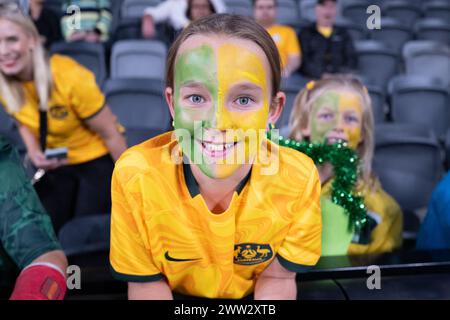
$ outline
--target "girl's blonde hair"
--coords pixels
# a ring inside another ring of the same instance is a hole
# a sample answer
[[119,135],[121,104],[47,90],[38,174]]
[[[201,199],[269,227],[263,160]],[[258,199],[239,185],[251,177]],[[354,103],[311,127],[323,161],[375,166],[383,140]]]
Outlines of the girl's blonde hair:
[[374,125],[373,116],[370,97],[366,88],[359,79],[352,75],[328,75],[317,81],[311,82],[296,96],[292,112],[290,116],[289,125],[290,131],[289,135],[291,139],[302,140],[309,137],[302,137],[302,130],[308,128],[311,116],[312,108],[318,97],[327,91],[332,90],[350,90],[359,96],[363,107],[362,124],[362,129],[361,133],[363,140],[356,149],[357,153],[360,159],[359,180],[363,180],[367,185],[372,185],[371,170],[372,172],[372,162],[374,150],[374,135],[373,137]]
[[[39,100],[39,108],[46,112],[52,85],[52,80],[50,68],[47,56],[41,42],[40,36],[32,20],[21,11],[19,7],[10,3],[10,6],[5,5],[0,8],[0,18],[11,22],[17,25],[25,31],[35,42],[35,46],[32,53],[33,75],[34,82]],[[18,112],[24,104],[25,100],[24,93],[21,82],[13,77],[7,76],[0,72],[0,95],[4,101],[8,110],[13,113]]]

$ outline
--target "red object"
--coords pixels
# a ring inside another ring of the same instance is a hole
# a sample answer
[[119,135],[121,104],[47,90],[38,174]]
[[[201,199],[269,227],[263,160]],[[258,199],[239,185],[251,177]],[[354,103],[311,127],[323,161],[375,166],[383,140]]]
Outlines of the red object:
[[66,283],[65,278],[61,272],[51,267],[43,265],[34,265],[23,270],[17,279],[14,290],[9,300],[63,300],[66,292]]

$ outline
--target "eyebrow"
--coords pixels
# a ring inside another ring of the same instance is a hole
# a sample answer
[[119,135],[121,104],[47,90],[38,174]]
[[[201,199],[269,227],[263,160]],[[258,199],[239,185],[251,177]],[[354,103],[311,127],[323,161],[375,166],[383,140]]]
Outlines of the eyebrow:
[[197,80],[188,80],[181,83],[180,87],[187,88],[208,88],[207,83],[202,82]]
[[261,87],[255,84],[248,82],[245,82],[241,83],[233,84],[230,89],[248,90],[250,90],[257,91],[255,90],[261,91],[262,89]]

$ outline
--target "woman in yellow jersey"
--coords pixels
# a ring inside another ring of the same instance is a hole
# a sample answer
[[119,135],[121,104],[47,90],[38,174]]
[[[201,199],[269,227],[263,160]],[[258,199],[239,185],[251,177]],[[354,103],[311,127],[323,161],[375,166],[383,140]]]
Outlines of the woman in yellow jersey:
[[330,255],[376,253],[391,251],[401,246],[402,240],[402,213],[398,204],[382,188],[377,178],[373,175],[371,166],[372,162],[374,145],[373,130],[373,118],[370,99],[367,90],[359,80],[350,75],[330,75],[317,82],[311,81],[296,97],[290,121],[290,138],[297,140],[307,139],[315,143],[334,143],[340,140],[347,142],[348,146],[356,151],[361,162],[356,190],[361,192],[368,210],[369,224],[373,228],[366,228],[369,234],[356,237],[347,229],[349,219],[342,207],[330,202],[333,177],[333,169],[330,163],[318,168],[322,184],[322,204],[323,226],[322,251],[324,255]]
[[173,299],[173,293],[198,297],[239,299],[253,294],[256,299],[296,299],[295,272],[303,272],[315,265],[319,258],[321,245],[320,183],[317,171],[312,160],[303,154],[288,148],[280,147],[265,138],[267,128],[279,118],[286,97],[280,90],[281,67],[277,49],[269,34],[254,21],[239,16],[222,14],[205,17],[192,23],[184,29],[169,51],[167,61],[166,97],[174,122],[174,130],[145,142],[126,151],[117,162],[112,181],[112,210],[110,262],[113,276],[129,283],[129,299]]
[[[105,104],[105,99],[97,85],[93,74],[70,58],[58,55],[47,59],[33,23],[14,3],[6,2],[0,8],[0,100],[6,109],[17,122],[20,133],[26,146],[29,159],[36,168],[45,170],[46,174],[35,186],[42,202],[52,218],[56,232],[69,219],[76,215],[110,212],[110,196],[108,191],[114,162],[126,148],[125,140],[119,131],[115,116]],[[44,152],[58,148],[67,149],[67,156],[63,159],[49,158]]]

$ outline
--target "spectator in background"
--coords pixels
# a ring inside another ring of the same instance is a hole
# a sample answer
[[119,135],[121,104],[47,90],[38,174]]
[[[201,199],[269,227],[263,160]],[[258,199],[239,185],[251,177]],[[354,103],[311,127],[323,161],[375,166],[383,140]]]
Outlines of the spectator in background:
[[433,193],[428,207],[428,211],[418,233],[417,242],[417,248],[429,250],[438,249],[446,249],[450,248],[450,171],[435,189]]
[[225,12],[225,6],[222,0],[166,0],[158,5],[146,9],[142,21],[142,34],[144,38],[154,38],[156,35],[156,29],[155,25],[159,23],[166,22],[177,32],[179,31],[188,25],[190,21],[193,21],[210,14]]
[[[112,21],[112,16],[110,8],[110,0],[69,0],[64,1],[63,8],[64,15],[61,21],[62,32],[66,41],[106,42],[109,38],[109,34]],[[74,14],[80,14],[79,20]],[[72,9],[76,7],[79,8],[79,11]],[[79,21],[80,25],[77,25],[77,21]]]
[[6,140],[0,137],[0,190],[0,286],[12,287],[18,271],[22,270],[15,284],[11,299],[18,300],[63,300],[66,290],[65,276],[68,262],[58,242],[52,227],[50,219],[41,204],[38,197],[21,165],[21,161],[17,153]]
[[53,43],[60,41],[62,38],[60,23],[58,16],[51,10],[44,7],[45,0],[29,0],[29,12],[30,16],[34,22],[37,29],[42,38],[44,46],[49,49]]
[[331,164],[327,163],[318,167],[322,186],[322,199],[321,203],[323,227],[322,240],[322,255],[342,255],[346,253],[350,255],[388,252],[399,248],[402,243],[403,215],[400,207],[394,199],[384,191],[379,181],[373,174],[371,167],[374,149],[373,117],[370,99],[367,90],[360,81],[349,75],[330,75],[318,81],[310,81],[307,85],[296,97],[290,120],[290,139],[299,140],[305,139],[313,143],[324,144],[333,144],[340,140],[347,142],[348,146],[356,152],[360,161],[356,192],[361,192],[368,212],[367,216],[368,222],[360,234],[354,234],[348,230],[349,216],[344,212],[342,207],[331,201],[332,186],[334,181],[334,172]]
[[299,43],[295,31],[291,27],[276,24],[276,16],[277,12],[276,10],[277,0],[253,0],[254,17],[257,22],[265,28],[272,37],[278,49],[282,65],[282,73],[283,77],[287,78],[301,66],[301,53]]
[[325,73],[345,73],[353,71],[356,67],[357,63],[357,59],[352,39],[348,31],[342,28],[335,26],[336,12],[336,0],[318,0],[315,10],[316,16],[316,22],[309,26],[302,29],[299,36],[300,40],[303,57],[303,63],[300,71],[304,76],[309,78],[318,79]]
[[[28,156],[35,167],[45,171],[45,175],[36,183],[35,187],[44,206],[51,217],[56,231],[72,217],[109,212],[110,208],[110,181],[115,161],[126,148],[125,140],[120,131],[116,118],[105,103],[105,98],[96,83],[94,74],[70,58],[55,54],[48,61],[40,41],[38,33],[32,21],[17,8],[0,8],[0,102],[18,123],[19,131],[26,147]],[[49,158],[44,153],[47,148],[51,149],[64,147],[67,151],[66,159]]]

